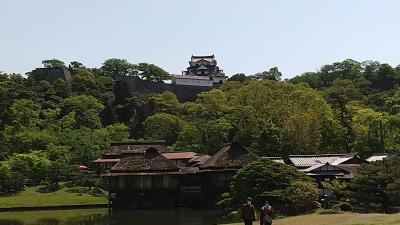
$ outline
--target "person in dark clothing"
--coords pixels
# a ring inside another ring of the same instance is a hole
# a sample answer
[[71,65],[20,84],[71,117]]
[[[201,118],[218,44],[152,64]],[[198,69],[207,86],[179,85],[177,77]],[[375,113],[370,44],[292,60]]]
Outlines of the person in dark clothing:
[[248,197],[250,198],[247,198],[246,202],[242,207],[242,211],[241,215],[242,219],[243,220],[245,225],[252,225],[256,218],[255,208],[254,207],[252,203],[252,198]]
[[271,205],[270,205],[268,201],[266,201],[265,205],[261,208],[260,215],[260,225],[272,225],[272,221],[275,215],[275,211]]

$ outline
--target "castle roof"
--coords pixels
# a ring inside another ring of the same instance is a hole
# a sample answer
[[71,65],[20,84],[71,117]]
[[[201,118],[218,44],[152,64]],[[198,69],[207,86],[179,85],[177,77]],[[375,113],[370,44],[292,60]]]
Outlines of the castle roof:
[[215,60],[215,56],[214,55],[202,56],[196,56],[192,55],[191,60],[191,61],[196,62],[202,60],[208,61],[211,62]]

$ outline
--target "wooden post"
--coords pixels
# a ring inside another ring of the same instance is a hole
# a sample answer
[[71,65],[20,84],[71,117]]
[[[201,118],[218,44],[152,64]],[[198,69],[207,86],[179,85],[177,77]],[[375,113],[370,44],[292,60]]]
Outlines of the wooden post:
[[383,129],[382,120],[379,121],[380,125],[380,142],[381,152],[384,153],[385,153],[384,144]]
[[108,181],[107,187],[108,185],[108,212],[110,216],[112,204],[111,197],[110,182],[110,177],[108,175],[107,179]]

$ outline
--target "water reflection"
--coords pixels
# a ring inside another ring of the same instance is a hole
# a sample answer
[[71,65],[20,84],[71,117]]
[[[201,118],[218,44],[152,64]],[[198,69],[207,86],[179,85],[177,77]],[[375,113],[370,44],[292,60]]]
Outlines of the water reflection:
[[145,210],[123,211],[112,212],[110,215],[106,209],[92,210],[65,210],[45,211],[8,213],[0,213],[0,225],[170,225],[210,225],[222,223],[221,213],[217,211],[202,211],[185,209],[169,210]]

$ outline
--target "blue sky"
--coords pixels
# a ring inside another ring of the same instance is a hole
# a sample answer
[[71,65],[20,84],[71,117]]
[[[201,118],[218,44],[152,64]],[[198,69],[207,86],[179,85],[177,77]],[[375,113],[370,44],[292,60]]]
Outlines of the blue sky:
[[389,63],[394,66],[400,64],[400,1],[394,0],[252,0],[241,1],[231,0],[145,0],[140,1],[130,0],[70,0],[66,1],[54,0],[0,0],[0,71],[24,73],[40,66],[41,59],[58,58],[66,62],[77,60],[90,67],[100,67],[104,60],[110,58],[124,58],[133,63],[146,62],[157,64],[171,73],[179,73],[187,67],[191,55],[215,54],[221,68],[229,75],[241,72],[251,75],[277,65],[285,77],[292,77],[303,72],[318,70],[321,65],[350,58],[361,61],[368,60],[376,60]]

